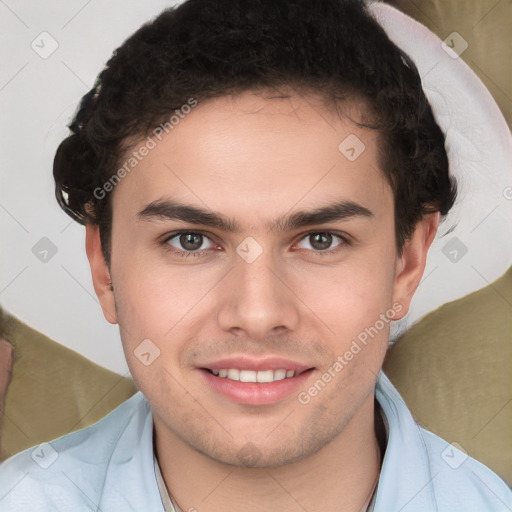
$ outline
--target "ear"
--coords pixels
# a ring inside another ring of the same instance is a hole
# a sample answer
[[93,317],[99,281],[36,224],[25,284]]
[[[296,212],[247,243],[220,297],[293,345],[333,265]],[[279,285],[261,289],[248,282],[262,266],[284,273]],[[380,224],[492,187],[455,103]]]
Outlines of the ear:
[[402,253],[397,260],[395,274],[395,280],[393,290],[393,302],[399,302],[403,307],[399,314],[393,319],[397,320],[404,317],[409,310],[410,304],[413,296],[420,283],[425,267],[427,254],[436,234],[440,219],[440,212],[435,212],[424,216],[417,224],[411,237],[405,242]]
[[105,317],[108,322],[114,324],[118,323],[117,315],[115,305],[114,295],[111,286],[111,275],[102,253],[99,232],[99,226],[90,223],[86,225],[86,252],[90,264],[94,289],[99,300]]

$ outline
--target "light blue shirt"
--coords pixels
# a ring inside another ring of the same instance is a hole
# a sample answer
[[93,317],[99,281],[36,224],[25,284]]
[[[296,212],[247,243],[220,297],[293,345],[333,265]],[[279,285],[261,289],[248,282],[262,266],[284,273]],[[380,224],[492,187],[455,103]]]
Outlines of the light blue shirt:
[[[94,425],[14,455],[0,466],[0,512],[48,512],[117,511],[164,512],[158,487],[153,459],[153,424],[150,404],[139,391]],[[388,425],[388,440],[375,500],[374,512],[497,512],[512,510],[512,491],[495,473],[463,452],[417,424],[402,399],[382,370],[376,384],[376,397],[382,408]]]

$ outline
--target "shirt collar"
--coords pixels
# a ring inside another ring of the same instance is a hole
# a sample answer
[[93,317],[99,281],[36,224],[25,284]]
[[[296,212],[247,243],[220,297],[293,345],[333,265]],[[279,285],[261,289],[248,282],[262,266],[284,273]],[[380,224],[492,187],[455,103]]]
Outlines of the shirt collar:
[[154,461],[155,473],[159,491],[163,506],[165,512],[182,512],[180,508],[176,505],[169,494],[164,481],[156,455],[155,453],[153,456]]
[[433,482],[438,473],[432,475],[427,449],[419,427],[402,398],[384,373],[380,371],[376,385],[375,395],[382,408],[388,424],[388,442],[383,461],[382,468],[375,500],[375,512],[387,512],[391,510],[399,510],[403,512],[415,512],[422,510],[437,511]]

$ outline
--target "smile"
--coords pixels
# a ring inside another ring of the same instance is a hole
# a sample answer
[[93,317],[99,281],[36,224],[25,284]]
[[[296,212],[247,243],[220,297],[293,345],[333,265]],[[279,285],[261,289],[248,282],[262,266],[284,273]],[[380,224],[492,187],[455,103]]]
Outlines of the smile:
[[307,387],[307,383],[315,372],[314,367],[282,358],[272,358],[258,359],[245,356],[240,356],[207,363],[196,368],[208,389],[223,400],[228,399],[229,401],[245,405],[258,406],[277,404],[284,400],[289,399]]
[[251,370],[242,370],[229,368],[231,369],[210,370],[212,373],[218,377],[225,378],[235,381],[251,383],[268,383],[294,377],[298,373],[293,370],[280,369],[274,370],[270,369],[257,371]]

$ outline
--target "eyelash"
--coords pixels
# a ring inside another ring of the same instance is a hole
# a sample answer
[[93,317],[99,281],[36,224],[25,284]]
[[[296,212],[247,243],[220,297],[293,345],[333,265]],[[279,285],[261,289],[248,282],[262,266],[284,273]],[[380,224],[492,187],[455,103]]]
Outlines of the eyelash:
[[[200,231],[195,231],[184,230],[171,233],[162,240],[161,244],[165,246],[165,250],[184,258],[193,257],[200,257],[206,255],[210,249],[199,251],[181,251],[176,249],[168,244],[170,240],[184,234],[199,234],[209,239],[210,239],[207,233]],[[309,250],[309,252],[322,257],[336,253],[345,246],[350,246],[351,242],[346,235],[344,235],[330,231],[311,231],[300,238],[299,242],[312,235],[317,234],[323,234],[323,233],[332,235],[340,239],[341,243],[334,248],[322,251]]]

